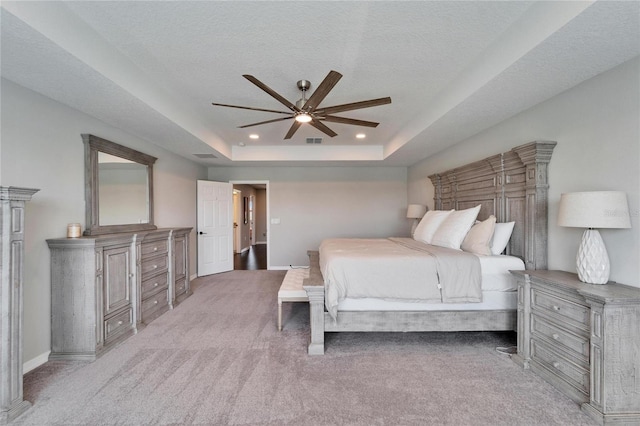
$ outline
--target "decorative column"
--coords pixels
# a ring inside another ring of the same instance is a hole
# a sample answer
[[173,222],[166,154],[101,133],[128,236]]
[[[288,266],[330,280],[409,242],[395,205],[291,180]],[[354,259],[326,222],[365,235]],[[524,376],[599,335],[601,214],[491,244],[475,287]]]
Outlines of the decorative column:
[[0,187],[0,215],[1,231],[0,262],[1,279],[0,286],[0,424],[7,424],[28,409],[32,405],[23,399],[23,296],[24,214],[25,202],[30,200],[32,196],[38,189],[10,187]]

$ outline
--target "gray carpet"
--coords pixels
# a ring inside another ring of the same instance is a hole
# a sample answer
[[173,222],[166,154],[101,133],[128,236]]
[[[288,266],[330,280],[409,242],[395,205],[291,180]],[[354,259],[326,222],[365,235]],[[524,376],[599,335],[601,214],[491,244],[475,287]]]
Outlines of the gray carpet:
[[235,271],[194,281],[193,296],[93,363],[50,362],[25,376],[25,397],[35,405],[16,421],[15,425],[171,425],[194,424],[221,425],[593,425],[578,406],[534,374],[520,369],[507,355],[496,352],[495,347],[514,345],[514,333],[344,333],[327,335],[326,355],[310,358],[306,353],[308,334],[308,306],[301,303],[284,303],[282,333],[276,330],[277,291],[285,271]]

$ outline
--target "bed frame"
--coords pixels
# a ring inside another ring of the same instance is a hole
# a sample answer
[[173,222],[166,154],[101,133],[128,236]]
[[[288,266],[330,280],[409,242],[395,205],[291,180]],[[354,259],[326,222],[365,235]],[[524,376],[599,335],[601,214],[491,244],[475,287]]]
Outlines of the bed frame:
[[[435,209],[464,209],[482,205],[478,219],[483,220],[492,214],[496,216],[498,222],[515,221],[514,230],[505,254],[521,257],[527,269],[547,269],[548,167],[556,142],[546,141],[536,141],[455,169],[429,176],[435,188]],[[303,285],[309,297],[311,334],[308,349],[310,355],[324,355],[324,332],[401,331],[492,331],[516,329],[516,310],[438,311],[339,311],[335,322],[325,310],[324,281],[319,268],[319,256],[317,251],[309,251],[310,273]]]

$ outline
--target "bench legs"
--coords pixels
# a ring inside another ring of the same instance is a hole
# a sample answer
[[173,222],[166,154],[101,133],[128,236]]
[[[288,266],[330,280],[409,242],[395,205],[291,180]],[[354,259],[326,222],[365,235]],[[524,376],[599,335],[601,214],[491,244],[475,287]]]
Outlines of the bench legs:
[[278,303],[278,316],[277,323],[278,331],[282,331],[282,302],[279,298]]
[[308,348],[308,355],[324,355],[324,286],[304,286],[309,298],[310,314],[310,323],[311,329],[310,342]]

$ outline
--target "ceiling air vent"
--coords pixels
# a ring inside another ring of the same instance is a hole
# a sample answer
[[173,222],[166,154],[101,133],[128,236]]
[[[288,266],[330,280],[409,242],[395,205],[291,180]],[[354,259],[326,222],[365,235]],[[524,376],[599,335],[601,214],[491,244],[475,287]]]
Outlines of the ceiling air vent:
[[309,144],[321,144],[322,142],[322,138],[306,138],[306,143]]
[[213,154],[206,153],[204,154],[192,154],[195,156],[202,159],[213,159],[218,158]]

